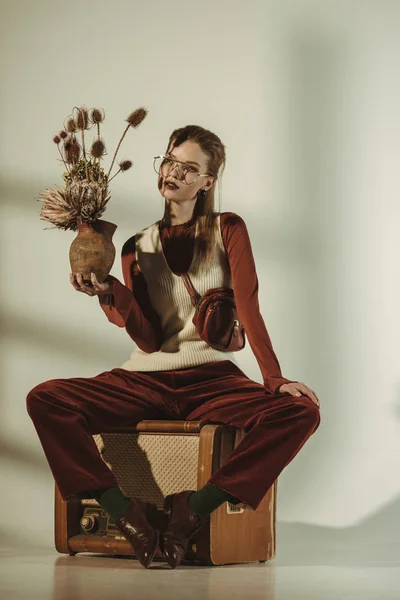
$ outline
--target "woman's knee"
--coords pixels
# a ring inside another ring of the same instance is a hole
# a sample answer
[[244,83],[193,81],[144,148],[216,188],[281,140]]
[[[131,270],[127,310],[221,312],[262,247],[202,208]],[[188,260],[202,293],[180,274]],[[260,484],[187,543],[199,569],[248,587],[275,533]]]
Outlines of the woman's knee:
[[31,415],[34,410],[39,409],[44,405],[44,400],[50,396],[52,392],[55,388],[55,382],[57,382],[57,378],[52,380],[48,380],[37,385],[29,391],[26,397],[26,407],[29,414]]
[[[308,429],[313,428],[314,431],[318,426],[320,422],[320,410],[316,404],[307,395],[303,394],[298,397],[288,394],[286,398],[281,400],[280,407],[287,414],[291,414],[298,424],[303,423],[305,428]],[[262,415],[267,420],[269,419],[268,412]]]
[[314,401],[306,395],[302,395],[296,399],[296,404],[300,405],[301,409],[302,417],[305,418],[309,426],[313,427],[313,432],[318,428],[321,419],[320,414],[320,408],[316,405]]

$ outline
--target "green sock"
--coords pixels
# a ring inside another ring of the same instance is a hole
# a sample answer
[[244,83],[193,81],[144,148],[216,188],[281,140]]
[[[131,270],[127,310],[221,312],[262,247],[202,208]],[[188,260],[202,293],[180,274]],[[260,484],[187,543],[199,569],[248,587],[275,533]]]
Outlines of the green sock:
[[203,488],[191,494],[188,499],[188,505],[191,510],[197,514],[205,516],[205,515],[209,514],[219,506],[227,501],[235,504],[241,502],[241,501],[227,492],[208,482]]
[[111,488],[109,487],[106,487],[102,488],[97,488],[93,490],[87,490],[87,492],[85,492],[83,497],[88,498],[94,498],[99,504],[100,502],[100,498],[102,493]]
[[99,488],[91,491],[95,499],[108,514],[115,523],[117,522],[119,518],[127,514],[130,508],[130,499],[123,494],[122,490],[118,487],[110,487],[106,488]]

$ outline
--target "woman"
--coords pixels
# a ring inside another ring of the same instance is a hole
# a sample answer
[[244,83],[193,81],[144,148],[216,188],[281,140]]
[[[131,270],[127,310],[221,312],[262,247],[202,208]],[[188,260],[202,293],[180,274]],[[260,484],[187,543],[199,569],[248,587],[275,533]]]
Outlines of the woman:
[[[62,497],[66,500],[72,495],[96,499],[107,512],[130,543],[142,565],[150,566],[160,538],[149,517],[149,504],[138,499],[125,497],[111,471],[101,458],[92,435],[148,419],[181,419],[223,423],[246,430],[245,437],[205,486],[197,491],[185,490],[167,497],[164,509],[169,518],[161,540],[167,562],[173,569],[179,564],[191,539],[207,520],[209,514],[224,502],[243,503],[255,509],[285,466],[291,461],[320,423],[319,401],[315,393],[304,384],[283,377],[258,305],[258,281],[250,242],[244,220],[233,212],[214,212],[214,191],[221,167],[225,167],[225,147],[215,134],[198,126],[186,126],[171,133],[166,155],[155,159],[159,190],[165,202],[163,219],[144,229],[126,241],[122,249],[123,284],[111,275],[101,284],[92,273],[92,287],[84,285],[81,274],[70,274],[70,282],[76,290],[98,298],[102,309],[113,324],[124,327],[137,346],[123,365],[92,377],[49,380],[33,388],[27,396],[27,406]],[[235,354],[216,350],[200,338],[192,322],[194,310],[180,274],[188,271],[196,290],[201,294],[214,287],[233,287],[238,314],[263,376],[263,384],[252,381],[237,367]]]

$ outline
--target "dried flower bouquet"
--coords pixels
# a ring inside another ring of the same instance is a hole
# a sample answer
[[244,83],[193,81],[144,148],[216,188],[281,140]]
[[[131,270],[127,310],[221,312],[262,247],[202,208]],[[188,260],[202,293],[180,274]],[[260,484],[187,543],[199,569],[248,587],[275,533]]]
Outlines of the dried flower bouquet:
[[[129,128],[137,128],[147,115],[147,109],[140,107],[130,114],[126,120],[128,124],[124,131],[116,149],[107,175],[99,164],[106,152],[105,142],[100,135],[100,124],[104,121],[105,115],[103,110],[96,108],[89,110],[84,106],[74,108],[71,115],[67,119],[65,127],[53,140],[57,147],[66,171],[63,175],[65,183],[64,187],[48,188],[40,193],[36,199],[43,202],[40,213],[40,219],[53,223],[53,227],[47,227],[43,229],[52,229],[56,228],[77,231],[79,222],[92,224],[98,220],[102,215],[110,198],[108,184],[120,172],[124,172],[131,168],[132,164],[131,160],[123,160],[118,163],[119,170],[109,179],[119,148]],[[93,127],[97,128],[97,137],[93,141],[89,153],[85,146],[85,132]],[[81,138],[81,145],[78,140],[79,133]]]
[[[118,162],[119,170],[110,179],[110,174],[121,144],[130,127],[137,128],[147,115],[147,109],[140,107],[130,114],[126,120],[128,124],[124,131],[116,149],[109,169],[106,174],[100,163],[106,152],[105,143],[100,134],[100,125],[104,120],[104,111],[97,108],[89,110],[84,106],[74,108],[66,123],[65,128],[52,139],[57,147],[66,170],[63,175],[65,183],[64,187],[48,188],[40,193],[36,199],[43,202],[39,218],[50,222],[54,225],[43,229],[79,230],[70,247],[69,255],[72,274],[80,273],[85,284],[92,287],[91,272],[95,273],[98,282],[104,282],[110,271],[115,259],[115,247],[111,239],[118,225],[100,219],[110,198],[108,185],[117,174],[129,170],[133,164],[129,159]],[[98,134],[93,141],[89,153],[85,146],[85,132],[95,126]],[[80,134],[81,144],[77,141]]]

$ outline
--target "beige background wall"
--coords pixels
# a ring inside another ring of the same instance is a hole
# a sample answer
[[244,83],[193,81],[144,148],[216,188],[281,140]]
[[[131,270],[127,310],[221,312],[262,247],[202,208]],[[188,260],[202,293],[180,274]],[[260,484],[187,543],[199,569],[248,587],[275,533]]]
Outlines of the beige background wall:
[[[62,170],[52,138],[74,105],[101,106],[107,113],[102,132],[109,148],[107,167],[124,126],[124,118],[142,104],[150,111],[140,128],[127,134],[119,157],[134,160],[134,168],[112,180],[112,199],[104,216],[119,225],[114,238],[118,256],[111,273],[122,279],[119,254],[126,238],[162,217],[162,202],[151,160],[163,152],[172,129],[196,123],[217,133],[227,147],[227,165],[222,182],[222,210],[235,211],[245,219],[250,233],[260,284],[260,307],[285,377],[302,381],[317,392],[321,402],[322,425],[280,477],[278,522],[303,524],[302,533],[319,532],[322,540],[334,539],[335,533],[365,541],[392,535],[399,512],[400,422],[398,341],[399,337],[399,104],[399,4],[394,2],[264,2],[127,2],[2,2],[0,24],[1,126],[1,318],[0,494],[2,539],[52,546],[53,479],[24,404],[27,392],[39,382],[59,377],[91,376],[124,363],[134,345],[124,330],[110,325],[95,299],[76,293],[69,282],[68,249],[76,233],[42,229],[49,224],[39,220],[40,204],[34,199],[40,190],[61,183]],[[263,381],[249,346],[237,358],[248,376]]]

